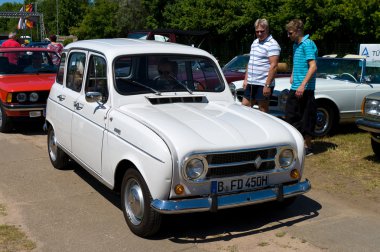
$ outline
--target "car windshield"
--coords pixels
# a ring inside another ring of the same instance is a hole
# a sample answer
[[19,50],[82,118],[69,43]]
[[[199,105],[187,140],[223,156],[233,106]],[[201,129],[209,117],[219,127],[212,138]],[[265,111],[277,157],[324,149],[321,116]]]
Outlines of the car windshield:
[[223,67],[223,71],[240,71],[244,72],[246,71],[246,67],[248,63],[249,59],[249,55],[239,55],[241,56],[237,56],[234,58]]
[[5,52],[0,52],[0,74],[20,74],[43,73],[56,73],[58,68],[57,66],[53,64],[51,57],[54,52],[40,51],[9,51]]
[[216,65],[210,59],[197,56],[175,55],[172,54],[168,55],[145,55],[123,56],[116,59],[114,65],[115,85],[118,92],[124,95],[129,95],[145,93],[154,93],[159,94],[163,92],[185,92],[192,93],[197,91],[208,92],[220,92],[224,90],[224,83]]
[[353,59],[331,58],[318,58],[317,63],[317,78],[334,79],[346,80],[353,82],[360,82],[362,77],[363,69],[364,64],[365,64],[363,59]]

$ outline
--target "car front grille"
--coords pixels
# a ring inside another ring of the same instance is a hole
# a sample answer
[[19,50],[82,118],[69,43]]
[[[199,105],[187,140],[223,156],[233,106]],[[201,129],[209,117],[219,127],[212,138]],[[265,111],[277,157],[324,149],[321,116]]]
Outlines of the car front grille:
[[211,179],[223,177],[240,176],[246,174],[251,174],[256,172],[260,172],[275,169],[275,156],[277,152],[277,148],[271,148],[269,149],[244,151],[240,152],[226,153],[208,154],[206,157],[209,167],[206,179]]

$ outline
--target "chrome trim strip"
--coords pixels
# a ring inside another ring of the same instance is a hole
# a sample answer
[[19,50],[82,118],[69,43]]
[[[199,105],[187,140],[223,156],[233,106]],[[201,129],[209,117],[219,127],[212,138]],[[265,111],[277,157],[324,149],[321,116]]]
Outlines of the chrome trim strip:
[[157,212],[165,214],[173,214],[197,212],[203,212],[215,210],[216,209],[211,209],[216,206],[217,209],[223,209],[256,204],[288,198],[303,194],[307,192],[311,189],[311,183],[307,179],[304,181],[296,184],[284,186],[278,185],[272,188],[234,194],[224,195],[219,196],[215,195],[211,195],[207,197],[200,198],[173,200],[164,200],[156,199],[152,201],[151,206]]

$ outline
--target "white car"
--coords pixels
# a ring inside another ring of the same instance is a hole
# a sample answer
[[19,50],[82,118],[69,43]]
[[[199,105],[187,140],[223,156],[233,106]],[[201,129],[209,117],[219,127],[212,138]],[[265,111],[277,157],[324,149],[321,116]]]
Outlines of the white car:
[[[160,227],[162,214],[171,214],[217,210],[278,200],[281,205],[291,203],[295,197],[311,189],[310,181],[301,179],[304,165],[304,146],[303,139],[296,129],[279,119],[267,114],[237,105],[234,101],[216,59],[204,50],[177,44],[125,39],[98,39],[71,43],[65,47],[56,81],[51,89],[47,104],[46,121],[48,132],[48,153],[53,166],[60,169],[68,166],[73,159],[108,187],[120,193],[122,208],[126,221],[133,233],[143,237],[153,235]],[[171,66],[172,73],[162,67],[163,63]]]
[[[353,58],[332,58],[328,57],[318,58],[317,63],[317,74],[315,96],[317,104],[317,124],[314,132],[316,136],[324,136],[329,134],[337,127],[339,123],[354,123],[361,115],[361,107],[362,101],[365,96],[374,92],[380,91],[380,62],[367,62],[362,58],[355,58],[351,56]],[[290,78],[282,78],[275,79],[276,85],[270,103],[270,114],[283,118],[285,117],[285,107],[286,101],[290,87]],[[241,101],[243,93],[243,81],[237,81],[232,83],[235,90],[235,99],[237,102]]]

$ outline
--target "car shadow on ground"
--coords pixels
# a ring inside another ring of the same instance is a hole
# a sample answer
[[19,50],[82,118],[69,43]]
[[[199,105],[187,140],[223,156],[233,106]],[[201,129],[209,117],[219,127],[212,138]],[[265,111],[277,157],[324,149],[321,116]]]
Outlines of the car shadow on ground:
[[46,135],[46,131],[43,130],[43,125],[45,121],[43,120],[38,119],[32,120],[29,119],[21,120],[20,119],[13,123],[13,127],[11,131],[7,134],[12,134],[33,135]]
[[[211,242],[219,240],[227,240],[235,238],[278,229],[282,227],[291,226],[295,224],[319,216],[318,212],[322,207],[320,204],[312,199],[302,195],[298,197],[292,205],[286,208],[281,208],[275,203],[268,203],[252,206],[221,210],[215,213],[207,212],[186,214],[168,215],[163,215],[163,223],[159,233],[149,239],[156,240],[168,239],[173,242],[178,243]],[[77,164],[72,161],[71,169],[86,182],[111,203],[121,211],[121,205],[120,196],[102,184],[86,171]],[[128,225],[125,223],[120,223],[120,225]]]

